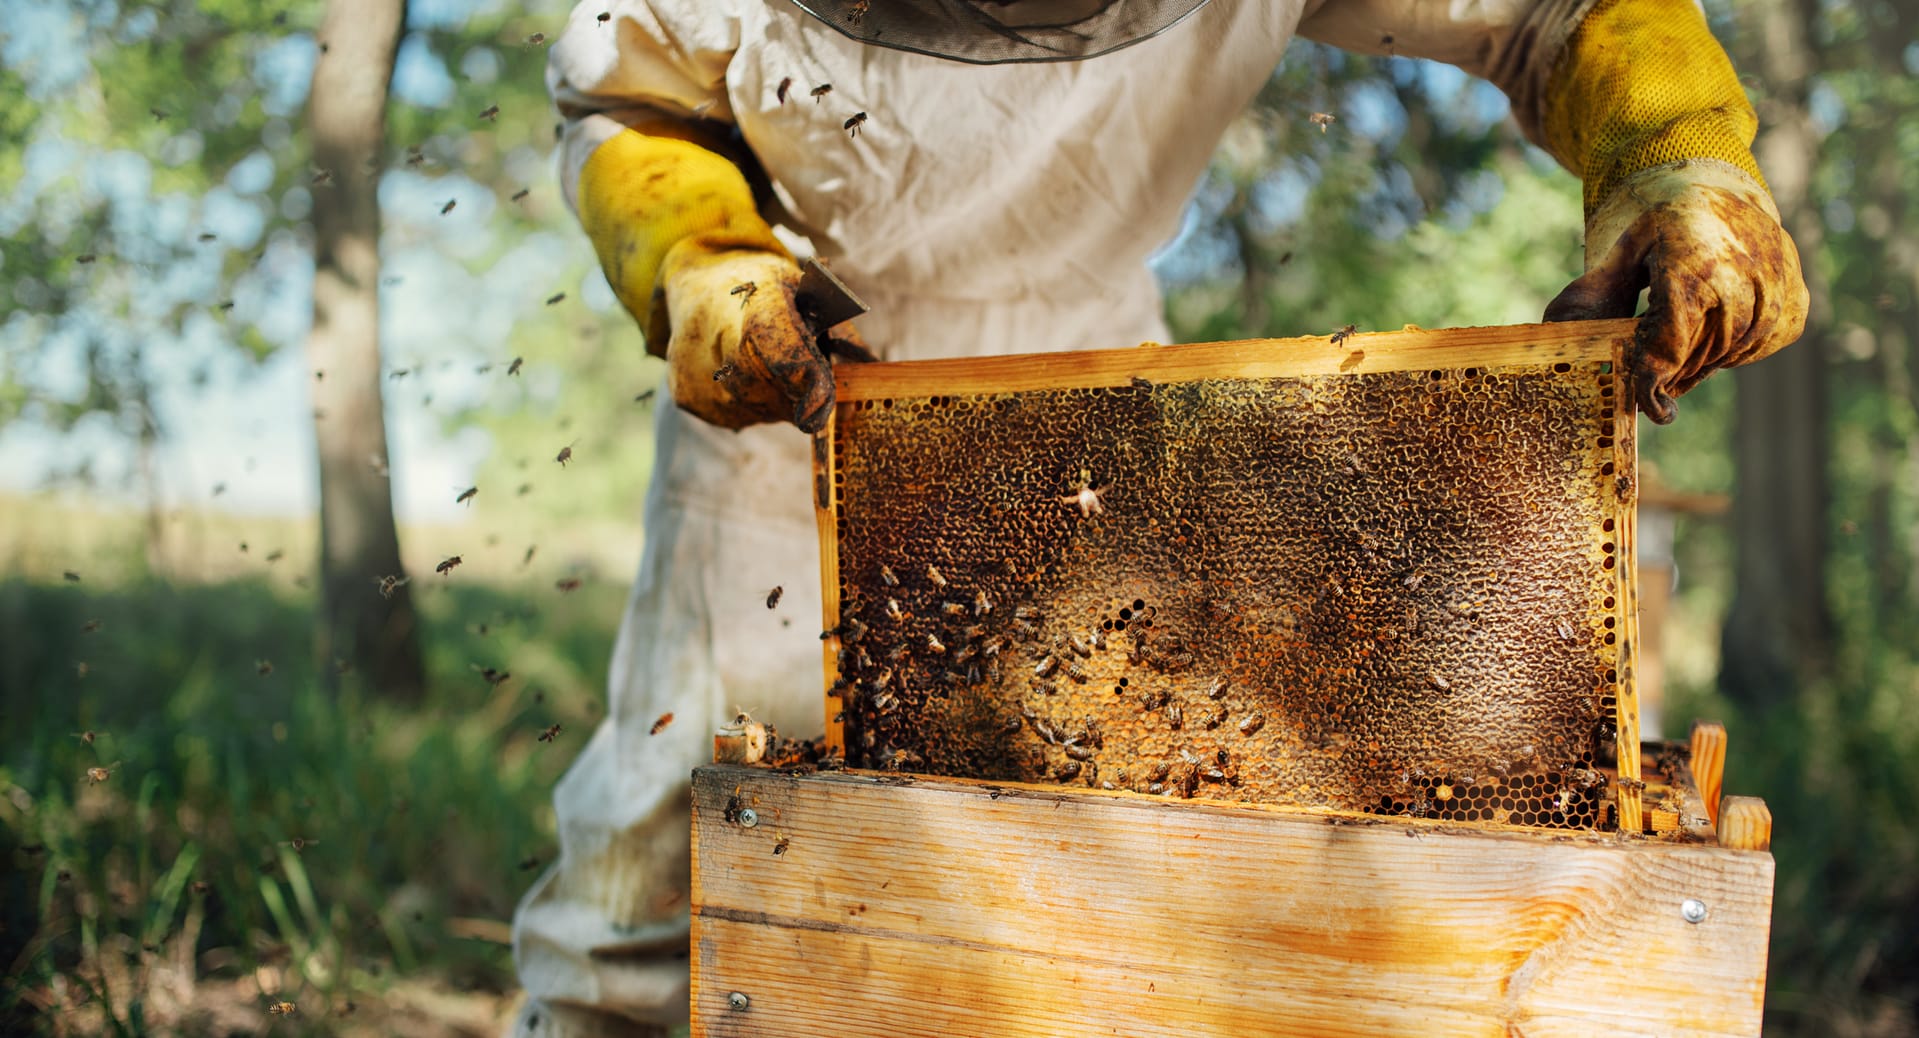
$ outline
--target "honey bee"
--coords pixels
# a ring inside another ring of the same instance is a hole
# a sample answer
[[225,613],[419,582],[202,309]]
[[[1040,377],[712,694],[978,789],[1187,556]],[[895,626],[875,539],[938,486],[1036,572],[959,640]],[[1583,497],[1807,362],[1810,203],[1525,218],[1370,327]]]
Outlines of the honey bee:
[[1238,728],[1242,735],[1251,736],[1263,727],[1265,720],[1262,714],[1256,712],[1249,715],[1239,723]]
[[457,206],[457,199],[449,199],[440,210],[440,215],[444,216],[450,213]]
[[1073,652],[1083,658],[1090,658],[1093,651],[1091,642],[1082,641],[1077,635],[1069,635],[1068,644]]
[[95,766],[87,768],[85,773],[90,785],[96,785],[108,781],[114,772],[121,764],[117,762],[112,765],[106,766]]
[[82,265],[89,265],[97,261],[97,255],[93,253],[83,253],[75,257],[75,263]]
[[715,369],[712,378],[714,382],[723,382],[727,381],[733,377],[737,370],[734,364],[728,363],[722,365]]
[[783,106],[786,102],[788,94],[793,84],[793,77],[788,76],[782,78],[776,90],[776,99],[778,103]]
[[203,895],[211,891],[211,884],[205,881],[199,881],[197,880],[190,883],[188,888],[190,892],[199,895]]
[[515,357],[509,365],[507,371],[508,376],[518,376],[523,365],[523,358],[519,357]]
[[610,11],[603,11],[596,16],[596,22],[603,25],[610,21],[611,16]]
[[267,676],[272,674],[274,670],[274,665],[269,659],[260,659],[256,661],[256,670],[259,675],[263,676]]
[[871,0],[850,0],[846,7],[845,17],[850,26],[857,28],[863,25],[864,20],[870,9]]
[[1103,495],[1112,488],[1110,482],[1106,487],[1095,488],[1091,485],[1089,473],[1082,471],[1082,479],[1080,487],[1075,493],[1055,498],[1063,505],[1078,507],[1083,518],[1104,514]]
[[941,614],[950,617],[963,617],[969,614],[968,607],[960,602],[946,601],[941,604]]
[[1033,671],[1035,677],[1044,679],[1052,675],[1057,668],[1059,662],[1056,657],[1049,653],[1041,657]]
[[435,569],[436,573],[442,574],[446,574],[456,567],[462,564],[463,560],[461,556],[455,555],[446,558],[436,565]]
[[768,592],[765,599],[766,609],[771,610],[777,608],[783,594],[783,586],[776,586]]
[[547,37],[543,32],[536,32],[527,37],[525,42],[527,46],[538,46],[544,43]]
[[927,568],[927,575],[929,580],[937,587],[944,590],[948,585],[948,581],[939,570],[936,566],[930,565]]
[[284,557],[285,553],[280,549],[274,549],[264,557],[264,561],[270,564],[276,562]]
[[880,577],[885,584],[890,587],[898,587],[899,581],[893,570],[887,564],[881,564],[880,569]]
[[1063,782],[1072,780],[1080,774],[1082,766],[1078,761],[1068,761],[1057,769],[1056,773],[1058,780]]
[[1336,122],[1336,116],[1330,113],[1314,112],[1309,115],[1310,123],[1320,128],[1323,135],[1331,123]]
[[866,112],[858,112],[843,122],[843,127],[849,134],[849,138],[856,138],[862,126],[869,120]]
[[422,151],[418,146],[408,148],[404,161],[404,165],[410,168],[417,168],[424,164],[425,157]]
[[775,844],[772,851],[773,856],[780,856],[786,853],[790,845],[790,839],[782,835]]
[[929,634],[926,639],[928,649],[937,654],[944,654],[947,650],[946,645],[940,641],[936,634]]
[[530,188],[523,188],[509,197],[509,201],[516,202],[520,201],[527,197],[530,193]]
[[87,745],[93,745],[99,733],[93,730],[87,730],[79,733],[71,733],[77,738]]
[[281,846],[289,846],[298,853],[302,853],[307,847],[315,845],[319,842],[317,839],[312,839],[300,837],[294,837],[285,841],[281,841]]
[[481,111],[479,114],[480,119],[491,122],[496,120],[500,112],[499,106],[494,104]]
[[295,1003],[288,1001],[281,1001],[270,1004],[268,1008],[268,1012],[273,1015],[292,1015],[297,1011],[297,1007]]
[[101,629],[103,625],[103,621],[96,619],[91,619],[84,622],[81,629],[83,633],[94,633]]
[[68,582],[79,583],[82,579],[81,575],[75,571],[69,570],[63,570],[63,579]]
[[565,292],[560,292],[548,297],[545,301],[545,305],[552,306],[564,301],[566,294]]
[[1217,701],[1223,698],[1229,690],[1230,686],[1228,680],[1224,678],[1216,678],[1208,689],[1207,694],[1209,698]]
[[1089,675],[1079,663],[1075,661],[1066,663],[1066,675],[1077,684],[1084,684],[1088,679]]
[[1571,624],[1563,619],[1557,622],[1557,631],[1562,640],[1572,644],[1576,639],[1576,634],[1575,630]]
[[1094,750],[1069,739],[1063,746],[1064,753],[1070,758],[1077,761],[1086,761],[1091,760],[1094,754]]
[[1183,708],[1176,702],[1169,705],[1166,715],[1171,730],[1178,731],[1183,728]]
[[657,393],[657,389],[648,389],[635,396],[633,402],[641,404],[651,401]]
[[902,621],[904,617],[903,611],[896,599],[889,597],[885,600],[884,611],[889,618],[896,622]]
[[468,504],[477,494],[477,486],[470,486],[457,495],[456,500],[456,504]]
[[545,729],[538,737],[538,741],[545,743],[553,742],[562,731],[562,725],[555,723]]
[[333,174],[331,171],[322,169],[315,172],[310,181],[311,186],[325,186],[331,184],[333,180]]
[[570,444],[561,449],[556,455],[554,460],[564,468],[573,459],[573,446]]
[[1451,688],[1450,682],[1445,678],[1438,674],[1433,674],[1429,676],[1429,682],[1434,689],[1443,692],[1449,692]]
[[824,96],[832,91],[833,86],[829,83],[816,86],[810,90],[810,96],[814,98],[817,105]]
[[741,307],[743,308],[757,291],[757,286],[755,282],[749,280],[736,285],[730,290],[729,295],[741,296]]
[[582,584],[582,580],[577,577],[569,577],[556,580],[555,587],[562,593],[569,593],[579,588]]
[[1334,332],[1330,338],[1331,345],[1338,346],[1342,344],[1347,338],[1356,333],[1356,326],[1353,324],[1349,324]]

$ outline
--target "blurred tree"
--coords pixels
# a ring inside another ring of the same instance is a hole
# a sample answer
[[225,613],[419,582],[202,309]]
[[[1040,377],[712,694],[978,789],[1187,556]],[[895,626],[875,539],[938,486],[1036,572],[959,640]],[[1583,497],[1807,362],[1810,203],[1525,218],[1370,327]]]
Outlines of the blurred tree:
[[[330,0],[319,30],[320,50],[309,94],[309,123],[317,189],[313,197],[315,278],[307,354],[316,377],[314,420],[320,479],[322,611],[319,630],[320,658],[349,662],[388,697],[414,702],[424,694],[424,678],[411,591],[405,586],[388,477],[388,456],[381,379],[379,303],[380,241],[379,177],[386,130],[387,93],[404,22],[405,0]],[[371,587],[388,575],[398,584]]]

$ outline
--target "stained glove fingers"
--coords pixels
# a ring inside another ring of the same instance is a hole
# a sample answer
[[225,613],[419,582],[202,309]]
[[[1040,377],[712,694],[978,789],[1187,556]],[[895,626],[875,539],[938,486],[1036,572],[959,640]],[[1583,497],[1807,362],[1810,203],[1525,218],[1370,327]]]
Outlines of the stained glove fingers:
[[1654,226],[1650,219],[1643,217],[1629,226],[1598,264],[1570,284],[1548,304],[1543,319],[1549,322],[1630,317],[1636,310],[1639,294],[1648,284],[1646,257],[1651,244]]
[[1713,344],[1703,341],[1717,332],[1711,325],[1711,311],[1718,308],[1719,299],[1708,281],[1682,267],[1685,258],[1662,246],[1651,256],[1649,305],[1637,328],[1632,353],[1636,400],[1642,412],[1659,424],[1669,424],[1676,415],[1674,398],[1684,391],[1680,388],[1689,363],[1696,357],[1714,353]]

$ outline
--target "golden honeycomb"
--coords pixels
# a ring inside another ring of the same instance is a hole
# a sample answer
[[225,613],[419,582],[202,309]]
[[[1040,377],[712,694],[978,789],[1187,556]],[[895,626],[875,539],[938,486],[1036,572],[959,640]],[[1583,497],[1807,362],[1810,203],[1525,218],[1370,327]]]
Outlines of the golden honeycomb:
[[1527,826],[1606,828],[1621,660],[1624,530],[1630,528],[1632,452],[1615,345],[1532,362],[1433,367],[1430,350],[1361,364],[1306,364],[1307,375],[1209,377],[1179,346],[1101,353],[1105,374],[1052,387],[1003,389],[1032,357],[970,362],[967,378],[918,380],[943,392],[859,390],[855,372],[818,451],[824,549],[837,573],[837,604],[829,587],[829,705],[850,766]]

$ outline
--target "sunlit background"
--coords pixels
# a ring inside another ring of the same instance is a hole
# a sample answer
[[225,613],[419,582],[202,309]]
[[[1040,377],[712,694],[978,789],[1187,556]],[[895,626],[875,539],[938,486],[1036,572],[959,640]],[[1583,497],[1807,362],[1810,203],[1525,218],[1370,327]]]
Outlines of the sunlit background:
[[[390,455],[366,460],[390,484],[427,678],[423,697],[390,697],[314,649],[319,590],[314,367],[305,351],[314,279],[312,209],[329,184],[312,163],[305,115],[323,3],[0,1],[0,863],[0,1029],[73,1033],[494,1033],[514,997],[506,928],[515,900],[556,851],[549,790],[604,710],[604,666],[638,552],[660,368],[611,296],[557,191],[542,64],[568,5],[413,1],[395,63],[380,174],[382,387]],[[1642,427],[1641,451],[1673,506],[1676,593],[1661,622],[1665,735],[1707,716],[1731,728],[1727,790],[1768,799],[1779,861],[1768,1034],[1919,1035],[1919,736],[1919,218],[1919,12],[1894,0],[1717,0],[1706,5],[1767,125],[1757,149],[1808,264],[1816,311],[1799,347],[1688,395],[1673,427]],[[1579,184],[1519,137],[1500,93],[1445,66],[1353,56],[1299,42],[1223,142],[1180,235],[1154,262],[1185,340],[1530,322],[1579,268]]]

